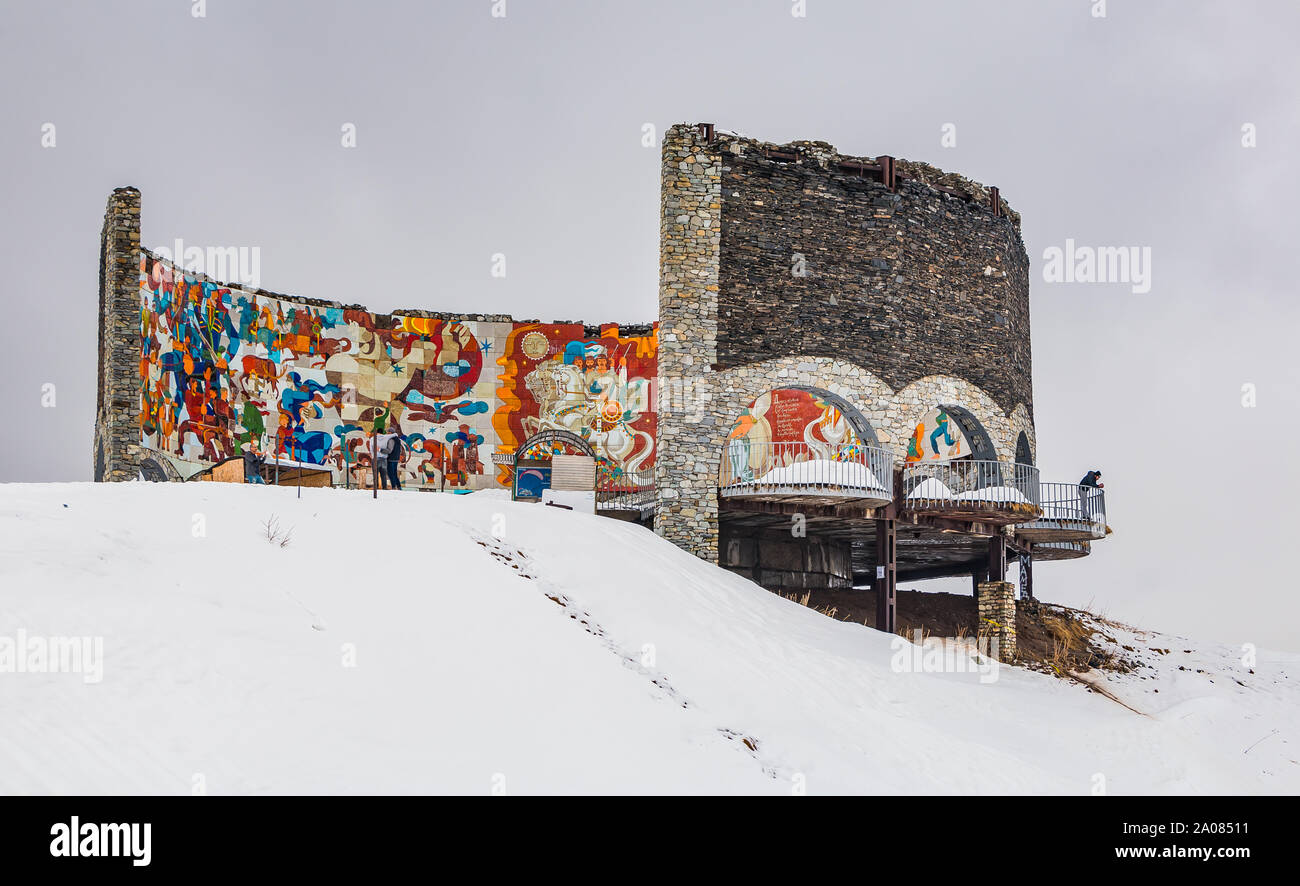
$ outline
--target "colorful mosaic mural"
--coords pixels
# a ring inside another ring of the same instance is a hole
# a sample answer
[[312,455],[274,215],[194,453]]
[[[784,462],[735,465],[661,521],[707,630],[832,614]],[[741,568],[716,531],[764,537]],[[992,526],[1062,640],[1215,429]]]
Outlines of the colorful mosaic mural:
[[623,474],[649,470],[654,464],[656,419],[652,383],[656,373],[657,335],[620,337],[615,327],[604,327],[599,338],[586,338],[580,324],[518,324],[506,335],[499,363],[503,368],[498,394],[502,403],[493,420],[501,452],[512,452],[543,431],[567,431],[585,440],[598,457]]
[[970,444],[955,420],[941,407],[935,407],[928,411],[916,425],[908,442],[906,462],[931,461],[945,461],[970,455],[972,450]]
[[293,301],[219,285],[181,272],[162,260],[146,255],[141,266],[140,432],[142,444],[187,461],[216,462],[252,445],[285,458],[331,468],[338,482],[358,483],[370,472],[369,433],[378,426],[400,435],[402,481],[419,486],[479,488],[508,480],[508,474],[493,475],[487,452],[513,452],[539,429],[558,428],[578,434],[604,459],[624,470],[653,465],[655,419],[649,385],[656,372],[656,336],[620,338],[614,326],[592,340],[578,324],[527,324],[379,315],[359,310]]
[[774,464],[784,464],[815,459],[842,460],[855,453],[863,444],[842,412],[833,404],[808,391],[793,389],[776,389],[761,395],[743,412],[732,427],[728,438],[727,457],[731,460],[733,476],[749,476],[754,470],[767,470]]

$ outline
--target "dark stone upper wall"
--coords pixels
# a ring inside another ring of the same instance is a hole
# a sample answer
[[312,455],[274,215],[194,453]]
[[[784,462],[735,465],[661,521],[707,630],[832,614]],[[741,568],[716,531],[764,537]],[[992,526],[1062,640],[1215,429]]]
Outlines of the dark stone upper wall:
[[[720,134],[716,146],[722,160],[722,197],[716,369],[795,354],[846,359],[869,369],[896,389],[925,375],[955,375],[983,388],[1008,412],[1019,402],[1032,411],[1028,260],[1019,232],[1019,217],[999,200],[1001,215],[994,215],[989,188],[923,164],[895,161],[899,179],[893,192],[873,174],[843,170],[844,161],[876,164],[874,158],[847,158],[821,142],[797,142],[777,149],[799,155],[793,162],[768,157],[777,146]],[[805,258],[806,277],[792,274],[797,253]]]

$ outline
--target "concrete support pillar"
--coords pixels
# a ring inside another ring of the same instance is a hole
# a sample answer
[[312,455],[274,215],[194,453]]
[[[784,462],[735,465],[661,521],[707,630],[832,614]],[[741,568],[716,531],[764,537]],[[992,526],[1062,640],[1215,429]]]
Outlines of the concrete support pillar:
[[[979,584],[977,597],[978,613],[978,639],[982,641],[986,638],[996,642],[996,656],[1000,661],[1009,662],[1015,659],[1016,651],[1016,608],[1013,584],[1003,581],[988,581]],[[990,655],[995,650],[990,648]]]

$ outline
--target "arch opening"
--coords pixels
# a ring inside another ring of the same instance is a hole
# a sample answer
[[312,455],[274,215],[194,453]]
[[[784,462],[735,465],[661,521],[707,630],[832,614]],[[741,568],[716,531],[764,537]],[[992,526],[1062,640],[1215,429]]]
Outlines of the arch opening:
[[1034,461],[1031,447],[1026,433],[1022,430],[1018,436],[1016,446],[1015,461],[1019,464],[1034,466]]
[[892,484],[892,456],[879,447],[876,432],[864,415],[843,397],[813,386],[794,385],[774,388],[758,396],[745,407],[728,432],[720,466],[719,485],[724,495],[758,497],[820,495],[889,501]]
[[921,462],[949,462],[961,459],[995,462],[999,460],[992,438],[979,420],[966,408],[952,404],[938,404],[926,411],[915,425],[907,447],[906,462],[910,464]]
[[590,443],[581,436],[572,432],[555,429],[548,429],[536,433],[526,439],[519,449],[518,460],[550,460],[554,454],[586,455],[594,458],[596,454]]
[[140,462],[140,475],[145,481],[152,482],[168,482],[171,478],[167,470],[155,458],[147,457]]
[[513,497],[517,500],[533,501],[541,499],[545,491],[551,488],[553,458],[558,455],[578,455],[596,459],[595,450],[587,440],[573,432],[557,429],[546,429],[532,435],[517,449],[513,486]]
[[875,430],[860,410],[843,397],[820,387],[801,385],[787,385],[773,391],[805,392],[837,411],[849,425],[858,439],[871,446],[879,446],[878,438]]
[[999,456],[990,434],[970,410],[958,405],[942,403],[930,408],[917,423],[909,441],[904,474],[904,491],[907,510],[928,512],[942,516],[975,518],[1003,525],[1030,521],[1042,513],[1037,470],[1032,465],[1004,462]]

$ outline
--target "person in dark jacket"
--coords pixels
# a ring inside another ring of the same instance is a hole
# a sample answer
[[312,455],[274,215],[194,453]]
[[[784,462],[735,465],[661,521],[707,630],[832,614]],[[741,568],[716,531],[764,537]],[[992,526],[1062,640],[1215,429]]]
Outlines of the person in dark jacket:
[[402,489],[398,474],[400,463],[402,442],[400,434],[393,432],[376,434],[377,465],[380,485],[382,489],[390,489],[398,490]]
[[1100,482],[1101,470],[1090,470],[1079,483],[1079,498],[1084,519],[1087,520],[1091,518],[1090,498],[1096,495],[1096,490],[1104,488],[1104,484]]
[[398,474],[400,467],[403,441],[401,435],[397,433],[393,433],[388,443],[387,473],[391,488],[399,491],[403,488]]
[[260,472],[265,460],[258,450],[258,444],[254,441],[246,444],[242,455],[244,466],[245,482],[252,484],[266,484]]

